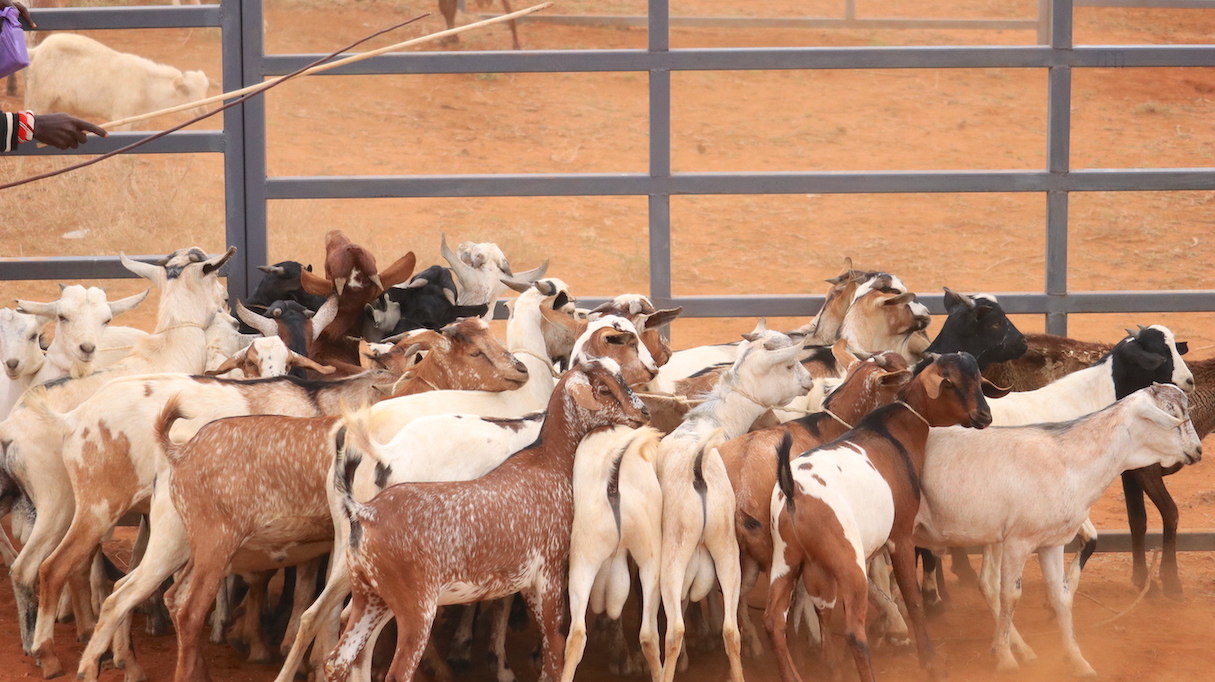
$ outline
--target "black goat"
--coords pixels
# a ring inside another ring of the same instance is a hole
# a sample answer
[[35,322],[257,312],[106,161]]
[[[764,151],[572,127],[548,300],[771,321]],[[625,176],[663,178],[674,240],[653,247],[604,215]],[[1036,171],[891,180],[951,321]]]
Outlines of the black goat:
[[437,330],[462,318],[483,316],[488,310],[488,305],[463,306],[457,305],[458,292],[452,270],[435,264],[413,277],[407,284],[391,287],[376,301],[368,306],[364,322],[364,338],[372,342],[410,330],[423,328]]

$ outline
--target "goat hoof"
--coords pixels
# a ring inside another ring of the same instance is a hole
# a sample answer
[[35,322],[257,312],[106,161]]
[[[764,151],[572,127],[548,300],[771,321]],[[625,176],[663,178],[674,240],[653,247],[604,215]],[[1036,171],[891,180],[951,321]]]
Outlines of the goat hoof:
[[1179,581],[1165,579],[1162,582],[1162,588],[1164,596],[1169,599],[1174,601],[1181,602],[1185,601],[1184,591]]

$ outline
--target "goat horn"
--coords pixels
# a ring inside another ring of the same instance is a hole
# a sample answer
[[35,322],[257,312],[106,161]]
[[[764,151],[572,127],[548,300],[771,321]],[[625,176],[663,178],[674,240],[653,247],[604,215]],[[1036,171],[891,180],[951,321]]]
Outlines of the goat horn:
[[467,287],[476,277],[474,269],[455,254],[451,250],[447,244],[445,237],[445,232],[441,236],[441,255],[449,264],[461,282],[462,286]]
[[129,271],[143,278],[154,282],[158,282],[157,277],[162,273],[162,268],[155,265],[133,260],[125,256],[121,251],[119,255],[121,264]]
[[215,259],[204,261],[203,270],[204,275],[209,274],[218,270],[237,252],[236,246],[230,246],[225,253]]
[[337,295],[341,296],[347,282],[347,278],[334,278],[334,285]]
[[338,312],[338,298],[335,296],[330,296],[317,312],[311,321],[313,328],[313,340],[317,339],[326,326],[328,326],[335,319]]
[[236,303],[236,308],[237,316],[246,324],[255,329],[264,336],[268,337],[277,335],[278,328],[276,323],[268,318],[247,309],[239,299]]
[[384,287],[381,279],[378,274],[369,276],[370,281],[381,291],[384,291],[385,287]]
[[502,283],[511,289],[519,293],[523,293],[531,288],[531,284],[524,283],[506,279],[499,279]]
[[1134,339],[1138,339],[1139,334],[1139,330],[1133,330],[1129,328],[1125,328],[1125,330],[1129,336],[1129,337]]
[[549,259],[546,259],[541,266],[531,270],[511,275],[517,281],[532,283],[536,281],[544,276],[550,263]]
[[408,289],[414,289],[424,287],[428,285],[429,283],[427,279],[420,277],[416,277],[406,285],[399,288]]
[[285,268],[279,266],[269,265],[261,265],[256,268],[266,274],[271,274],[281,276],[285,275]]
[[449,303],[450,305],[455,306],[457,305],[457,299],[456,292],[450,289],[445,288],[443,289],[445,298]]
[[1140,332],[1147,331],[1149,327],[1139,324],[1137,326],[1140,331]]

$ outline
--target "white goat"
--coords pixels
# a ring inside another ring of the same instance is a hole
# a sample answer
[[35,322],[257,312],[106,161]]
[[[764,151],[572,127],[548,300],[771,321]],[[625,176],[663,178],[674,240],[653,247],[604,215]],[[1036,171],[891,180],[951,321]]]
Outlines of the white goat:
[[448,246],[443,233],[441,237],[441,254],[457,275],[459,292],[457,304],[462,306],[488,304],[488,310],[483,319],[492,320],[497,300],[506,292],[507,286],[502,280],[508,280],[523,285],[531,285],[544,276],[548,266],[547,259],[540,267],[514,275],[503,252],[495,243],[462,242],[457,248],[457,253],[453,253]]
[[6,416],[27,388],[32,384],[44,361],[44,353],[40,345],[40,330],[50,320],[44,316],[22,313],[5,308],[0,310],[0,363],[3,363],[4,375],[0,382],[0,419]]
[[[49,36],[36,48],[31,50],[27,79],[25,106],[35,111],[62,111],[83,117],[111,121],[203,99],[209,86],[209,79],[203,71],[184,71],[135,55],[116,51],[91,38],[69,33],[56,33]],[[204,113],[199,109],[191,109],[188,116]]]
[[[78,406],[110,380],[130,374],[171,371],[202,372],[205,355],[204,330],[214,316],[224,293],[217,276],[219,269],[236,250],[211,258],[199,248],[174,251],[160,266],[132,261],[119,254],[125,268],[155,283],[162,291],[156,333],[137,344],[130,356],[109,369],[76,380],[61,380],[47,385],[46,404],[57,412],[66,412]],[[28,540],[11,567],[25,650],[30,653],[36,600],[34,588],[41,562],[63,538],[74,511],[72,487],[60,454],[65,434],[62,423],[49,421],[28,410],[20,401],[0,427],[0,437],[5,443],[5,463],[11,476],[21,485],[38,512]]]
[[713,585],[715,573],[722,587],[725,604],[725,620],[723,631],[733,682],[743,681],[737,615],[741,580],[738,545],[734,529],[735,498],[723,461],[713,444],[743,435],[763,412],[774,406],[782,405],[811,387],[811,376],[797,359],[803,347],[781,334],[746,334],[747,342],[739,346],[737,359],[705,402],[690,412],[680,427],[663,439],[659,467],[663,503],[661,588],[663,605],[668,618],[663,675],[665,682],[673,680],[683,643],[683,600],[689,596],[694,602],[703,599]]
[[1063,545],[1071,540],[1091,508],[1122,471],[1156,465],[1167,466],[1198,461],[1202,445],[1186,412],[1187,400],[1183,392],[1172,385],[1157,384],[1134,393],[1101,411],[1063,424],[950,431],[947,436],[931,439],[922,477],[923,495],[914,533],[916,545],[933,548],[985,545],[980,587],[998,623],[993,645],[999,671],[1018,668],[1013,649],[1026,662],[1036,658],[1028,646],[1013,634],[1012,616],[1021,591],[1022,570],[1028,557],[1037,549],[1050,605],[1061,628],[1066,655],[1076,675],[1096,675],[1079,650],[1072,627],[1072,593],[1064,576]]
[[322,374],[331,374],[336,370],[333,366],[322,365],[289,349],[281,338],[277,336],[254,338],[250,344],[237,352],[215,369],[208,370],[206,374],[214,376],[236,371],[241,372],[240,378],[265,378],[285,375],[293,368],[311,369]]
[[663,495],[656,471],[661,432],[649,427],[636,429],[620,426],[587,437],[578,447],[574,468],[574,516],[570,550],[569,591],[572,617],[561,682],[571,682],[582,658],[587,637],[586,618],[588,604],[594,613],[605,613],[618,621],[630,590],[631,578],[627,558],[630,554],[637,565],[641,588],[642,612],[640,640],[653,682],[661,681],[662,671],[657,624],[662,536],[662,506],[655,503]]
[[38,315],[56,321],[54,340],[46,350],[45,362],[34,379],[35,383],[42,383],[65,376],[79,378],[94,372],[98,351],[107,347],[105,333],[112,318],[134,308],[146,298],[151,289],[138,294],[110,302],[104,290],[96,287],[86,288],[80,285],[61,286],[61,295],[57,301],[47,303],[18,300],[18,311]]

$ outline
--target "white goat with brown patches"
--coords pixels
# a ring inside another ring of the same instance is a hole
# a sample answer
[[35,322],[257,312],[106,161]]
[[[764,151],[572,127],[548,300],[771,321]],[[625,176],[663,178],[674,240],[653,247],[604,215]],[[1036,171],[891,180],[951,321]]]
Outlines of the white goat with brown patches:
[[[335,465],[335,484],[353,528],[347,558],[352,575],[353,597],[350,621],[339,645],[326,662],[326,676],[335,682],[344,682],[365,647],[391,617],[397,617],[398,647],[389,673],[390,679],[410,679],[420,661],[437,606],[496,598],[522,591],[543,631],[543,676],[554,680],[561,672],[565,642],[560,630],[566,613],[566,574],[573,509],[571,481],[576,447],[591,432],[619,424],[638,426],[645,422],[644,408],[606,361],[568,371],[554,390],[540,440],[479,480],[464,482],[396,485],[365,505],[354,500],[347,482],[358,461],[348,464],[342,451]],[[402,533],[401,519],[409,519],[407,532]]]
[[671,357],[672,352],[661,332],[661,327],[671,322],[682,313],[682,307],[659,310],[647,296],[640,294],[622,294],[590,311],[592,320],[608,315],[614,315],[626,318],[633,323],[641,335],[641,339],[653,357],[655,365],[660,368],[666,364]]
[[73,285],[62,287],[60,299],[47,303],[18,300],[18,312],[38,315],[56,322],[54,339],[46,351],[45,362],[34,379],[34,383],[42,383],[65,376],[76,378],[88,375],[95,370],[94,362],[98,356],[98,352],[106,347],[105,333],[112,318],[134,308],[146,298],[150,290],[115,301],[107,301],[106,292],[100,288]]
[[205,375],[216,376],[235,371],[241,372],[240,378],[265,378],[286,375],[294,368],[307,369],[326,375],[334,373],[335,368],[327,365],[321,365],[289,349],[279,336],[255,338],[250,345],[239,351],[214,370],[208,370]]
[[682,425],[662,441],[659,471],[663,500],[661,589],[663,605],[668,618],[663,675],[665,682],[672,681],[683,644],[683,607],[686,597],[697,602],[705,597],[717,578],[721,584],[725,601],[725,620],[723,631],[733,682],[743,680],[737,613],[741,577],[738,546],[734,531],[734,496],[722,458],[712,445],[742,435],[760,415],[773,406],[782,405],[812,387],[811,376],[797,359],[803,347],[782,334],[770,332],[760,335],[744,335],[748,340],[739,347],[737,360],[705,402],[690,412]]
[[[857,352],[874,352],[892,350],[900,353],[910,363],[915,363],[930,343],[924,331],[932,321],[927,308],[915,300],[915,293],[893,293],[881,288],[868,288],[862,286],[847,313],[840,328],[840,338],[848,340],[850,350]],[[870,286],[881,282],[879,278],[865,284]]]
[[[387,443],[381,444],[369,433],[364,435],[362,418],[349,425],[352,436],[365,443],[366,458],[352,478],[352,492],[359,501],[368,500],[388,486],[408,482],[473,480],[496,468],[508,457],[536,440],[542,427],[543,411],[512,419],[489,418],[471,414],[430,415],[410,422]],[[349,575],[342,560],[348,528],[344,513],[336,496],[330,496],[336,536],[335,552],[326,589],[304,615],[299,629],[278,679],[288,681],[297,669],[310,642],[324,632],[314,651],[322,654],[330,649],[337,636],[337,610],[349,590]],[[652,376],[652,361],[636,330],[627,319],[608,316],[594,322],[576,343],[572,358],[575,366],[607,359],[614,363],[623,377],[642,383]],[[500,679],[510,674],[504,657],[499,657]],[[459,323],[485,325],[478,318]],[[502,630],[494,633],[495,641],[506,633]]]
[[[130,355],[115,366],[80,379],[48,383],[44,402],[57,413],[73,409],[114,378],[138,373],[172,371],[202,372],[205,360],[205,329],[218,310],[225,294],[218,280],[218,271],[236,249],[212,258],[199,248],[175,251],[158,265],[132,261],[119,254],[124,267],[153,282],[162,290],[156,333],[138,342]],[[24,648],[30,652],[35,621],[35,584],[40,566],[66,532],[72,515],[72,488],[60,453],[65,435],[62,425],[41,418],[19,403],[0,427],[0,441],[5,443],[5,466],[39,511],[28,540],[14,563],[12,573]],[[51,676],[56,673],[55,667],[43,665],[44,674]],[[87,617],[77,616],[78,628],[84,625]]]

